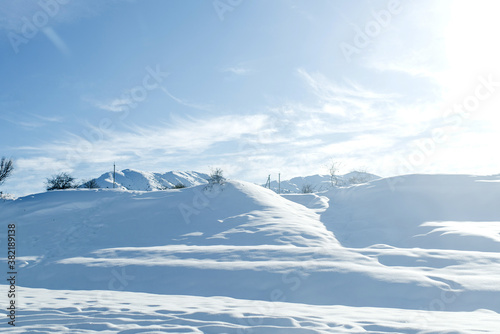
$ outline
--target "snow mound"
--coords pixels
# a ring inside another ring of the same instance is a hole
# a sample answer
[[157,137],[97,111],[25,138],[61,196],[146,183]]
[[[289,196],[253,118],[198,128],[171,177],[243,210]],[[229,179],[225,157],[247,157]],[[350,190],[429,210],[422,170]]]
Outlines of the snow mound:
[[[205,276],[218,275],[216,270],[266,270],[279,271],[295,262],[285,262],[281,265],[258,260],[266,257],[268,252],[290,258],[289,250],[293,251],[298,247],[340,247],[332,233],[326,230],[318,215],[305,207],[282,198],[271,191],[247,182],[230,181],[221,186],[216,185],[209,189],[203,186],[173,190],[149,192],[98,189],[54,191],[20,198],[14,201],[1,203],[0,209],[7,220],[19,222],[19,246],[25,259],[24,272],[24,281],[27,286],[75,289],[105,289],[107,280],[101,278],[109,273],[109,266],[131,266],[147,267],[152,284],[144,287],[142,283],[131,284],[132,291],[167,292],[179,291],[179,282],[188,282],[189,271],[205,271]],[[214,278],[206,282],[215,285],[204,293],[223,293],[226,284]],[[167,287],[159,283],[172,269],[176,273],[170,275],[177,283]],[[191,278],[193,284],[201,278],[198,274]],[[242,287],[249,283],[249,279],[242,280]],[[185,258],[191,254],[195,259]],[[179,272],[179,268],[189,268]],[[207,284],[198,284],[201,288]]]
[[[175,186],[180,184],[186,187],[190,187],[199,185],[206,184],[209,177],[207,174],[190,171],[191,172],[173,171],[162,173],[147,172],[130,169],[126,169],[121,171],[117,171],[115,177],[115,187],[128,190],[150,191],[174,188]],[[113,188],[113,172],[106,172],[96,179],[99,188]]]
[[[84,242],[74,242],[80,246],[79,251],[88,248],[134,246],[157,246],[177,244],[214,245],[259,245],[272,244],[304,246],[316,246],[337,244],[336,239],[319,220],[319,216],[301,205],[289,201],[269,190],[247,182],[229,181],[222,185],[215,185],[211,188],[204,186],[197,186],[189,188],[151,192],[98,189],[53,191],[24,197],[14,201],[6,202],[2,210],[13,220],[21,220],[25,225],[30,227],[31,234],[37,234],[38,243],[23,246],[24,251],[36,251],[48,243],[53,248],[64,249],[66,254],[71,247],[64,243],[73,237],[90,238]],[[76,235],[74,229],[81,231]]]
[[321,220],[337,237],[343,245],[351,247],[366,247],[376,244],[385,244],[397,247],[465,250],[500,251],[500,239],[497,235],[500,231],[500,176],[438,175],[408,175],[398,177],[382,179],[354,187],[333,189],[323,195],[329,199],[329,208],[322,213]]
[[[431,333],[495,333],[499,319],[500,231],[500,178],[459,175],[407,175],[314,194],[291,194],[280,196],[268,189],[246,182],[230,181],[223,185],[204,185],[153,192],[103,189],[54,191],[0,202],[0,211],[5,221],[16,224],[20,293],[18,302],[23,315],[15,329],[19,333],[41,330],[48,332],[165,332],[208,333],[244,332],[275,333]],[[0,284],[1,293],[6,294],[8,286]],[[5,240],[7,231],[0,231],[0,239]],[[35,324],[43,317],[43,325]]]

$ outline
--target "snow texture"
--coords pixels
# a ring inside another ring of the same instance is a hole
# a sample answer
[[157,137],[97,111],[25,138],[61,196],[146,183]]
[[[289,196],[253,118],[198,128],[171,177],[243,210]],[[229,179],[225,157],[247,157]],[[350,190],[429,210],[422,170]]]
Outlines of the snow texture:
[[[151,192],[116,189],[81,189],[48,192],[0,202],[0,211],[5,222],[16,224],[18,243],[18,318],[16,328],[0,323],[0,331],[12,333],[360,333],[497,333],[500,326],[500,205],[500,178],[463,175],[409,175],[376,180],[351,187],[334,188],[320,193],[279,195],[268,189],[247,182],[233,181],[207,189],[205,185]],[[0,284],[0,293],[5,296],[9,286]],[[7,239],[5,229],[0,234],[2,244]]]

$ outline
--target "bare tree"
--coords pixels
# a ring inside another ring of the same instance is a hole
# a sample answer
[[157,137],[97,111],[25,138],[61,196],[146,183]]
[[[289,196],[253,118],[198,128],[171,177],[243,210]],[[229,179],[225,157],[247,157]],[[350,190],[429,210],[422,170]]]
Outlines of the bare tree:
[[208,180],[207,178],[208,184],[203,188],[206,190],[210,190],[212,189],[214,185],[222,185],[224,184],[226,179],[223,175],[223,170],[220,168],[214,168],[216,169],[212,169],[211,174],[210,173]]
[[65,189],[76,188],[76,184],[74,183],[75,179],[69,174],[64,172],[56,175],[54,175],[50,178],[47,179],[46,186],[47,191],[55,190],[60,189]]
[[0,186],[5,180],[5,179],[9,177],[12,172],[14,168],[14,167],[12,159],[7,159],[4,157],[2,157],[0,161]]
[[338,186],[340,182],[339,183],[340,180],[338,174],[341,164],[342,163],[337,162],[332,160],[327,166],[329,174],[330,174],[330,180],[332,187],[334,186]]

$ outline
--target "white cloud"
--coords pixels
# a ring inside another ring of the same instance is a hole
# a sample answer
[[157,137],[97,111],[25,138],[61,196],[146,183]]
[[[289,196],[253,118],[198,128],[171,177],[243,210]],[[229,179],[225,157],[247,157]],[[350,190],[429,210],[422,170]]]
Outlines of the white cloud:
[[61,169],[60,161],[56,158],[52,157],[34,157],[32,158],[20,158],[15,160],[16,169],[23,170],[28,170],[32,172],[41,172],[52,173]]
[[346,85],[342,86],[335,84],[329,80],[323,75],[319,73],[311,74],[300,67],[297,72],[301,78],[305,81],[318,97],[325,101],[349,102],[355,105],[359,104],[358,100],[378,101],[391,100],[398,97],[398,94],[390,93],[378,93],[363,87],[359,84],[351,80],[344,80]]
[[59,116],[44,115],[29,113],[28,114],[43,121],[53,123],[62,123],[64,119],[63,118]]
[[15,113],[13,112],[4,112],[0,117],[2,119],[13,124],[24,127],[29,128],[38,128],[46,126],[49,123],[59,123],[63,122],[63,118],[58,116],[42,115],[30,113],[20,112]]
[[233,67],[229,67],[225,68],[221,71],[226,72],[240,76],[252,74],[253,70],[243,67],[235,66]]
[[161,86],[160,85],[160,89],[168,96],[176,102],[182,105],[192,108],[207,111],[211,108],[207,105],[195,103],[177,97],[170,93],[165,87]]
[[[2,191],[6,193],[11,193],[17,196],[22,196],[37,192],[41,192],[45,190],[45,183],[47,178],[62,171],[69,172],[73,172],[73,169],[66,166],[62,165],[60,160],[49,152],[43,151],[44,156],[36,156],[25,158],[14,159],[14,170],[12,174],[2,186]],[[38,151],[38,148],[31,148],[30,151]]]
[[126,110],[129,109],[132,103],[132,100],[125,98],[119,98],[115,99],[109,100],[105,102],[101,101],[93,101],[94,106],[98,107],[100,109],[113,112],[121,112]]
[[252,116],[223,116],[196,120],[182,119],[175,120],[171,123],[149,128],[141,127],[135,127],[127,132],[109,131],[105,133],[95,127],[87,130],[95,134],[96,141],[90,141],[81,136],[73,135],[69,138],[45,146],[41,149],[55,159],[62,160],[69,166],[75,166],[80,163],[95,164],[117,160],[126,161],[127,159],[149,161],[153,164],[158,161],[163,161],[183,156],[187,158],[203,152],[220,143],[238,140],[245,135],[249,136],[259,132],[266,127],[267,116],[262,115]]
[[419,77],[423,77],[434,78],[438,75],[436,72],[431,70],[425,63],[413,60],[408,57],[404,57],[404,59],[396,61],[385,59],[386,60],[378,59],[373,59],[367,62],[367,67],[381,72],[388,71],[400,72],[408,74],[412,76]]

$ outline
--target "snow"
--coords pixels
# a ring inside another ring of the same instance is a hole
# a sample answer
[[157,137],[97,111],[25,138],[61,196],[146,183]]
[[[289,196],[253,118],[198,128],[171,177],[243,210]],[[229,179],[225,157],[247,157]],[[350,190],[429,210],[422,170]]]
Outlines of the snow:
[[[478,177],[463,175],[408,175],[392,178],[382,179],[354,187],[333,189],[325,195],[331,199],[329,208],[322,214],[322,220],[330,231],[334,232],[344,246],[365,247],[375,244],[386,244],[398,247],[442,248],[447,249],[468,250],[499,251],[498,243],[475,233],[466,233],[462,235],[429,233],[435,229],[429,224],[437,222],[446,222],[457,228],[461,224],[477,225],[472,229],[489,231],[489,235],[496,235],[500,218],[500,194],[497,182],[484,182],[492,177]],[[490,222],[488,228],[484,222]]]
[[[172,188],[177,184],[181,184],[187,187],[190,187],[203,184],[207,184],[208,175],[203,173],[193,172],[172,171],[164,173],[145,172],[143,171],[128,169],[115,172],[115,188],[130,190],[151,191]],[[95,179],[99,187],[100,188],[113,188],[113,172],[108,172]]]
[[[446,312],[419,310],[420,311],[369,307],[355,308],[338,305],[328,306],[311,305],[273,301],[257,301],[220,297],[206,297],[173,295],[163,296],[143,293],[108,291],[76,291],[23,288],[21,292],[26,302],[21,305],[23,311],[23,326],[9,329],[9,333],[70,333],[78,330],[78,333],[217,333],[288,333],[292,334],[319,333],[497,333],[500,318],[497,313],[486,310],[478,310],[471,312]],[[43,312],[39,309],[43,304]]]
[[[48,192],[0,202],[3,220],[17,225],[18,271],[18,318],[16,327],[0,325],[11,333],[39,332],[44,333],[164,333],[497,333],[500,322],[500,237],[500,176],[440,175],[407,175],[376,180],[355,186],[334,188],[319,193],[278,195],[271,190],[244,181],[231,181],[209,188],[204,185],[157,191],[135,191],[120,189],[83,189]],[[7,285],[0,285],[1,294],[6,295]],[[0,240],[6,240],[6,231],[0,231]]]
[[[309,185],[313,188],[314,192],[320,192],[332,188],[332,182],[331,175],[323,175],[317,174],[304,177],[295,177],[289,180],[281,180],[280,184],[275,180],[270,182],[270,188],[276,192],[280,191],[282,194],[293,193],[302,193],[302,189],[304,185]],[[339,175],[335,176],[336,180],[336,186],[347,186],[355,184],[360,184],[381,178],[375,175],[365,172],[360,172],[354,171],[343,175]]]

